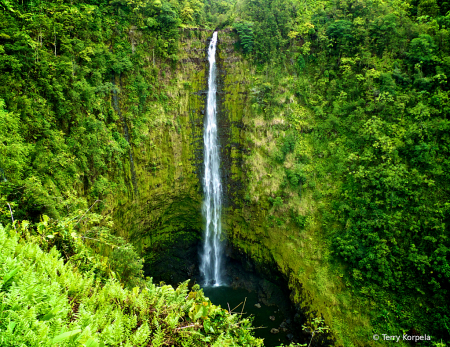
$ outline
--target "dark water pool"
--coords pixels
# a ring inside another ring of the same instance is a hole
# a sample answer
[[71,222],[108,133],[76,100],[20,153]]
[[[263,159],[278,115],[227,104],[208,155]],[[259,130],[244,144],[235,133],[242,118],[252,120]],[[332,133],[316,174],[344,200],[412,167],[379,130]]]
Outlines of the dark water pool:
[[[246,317],[250,315],[254,316],[253,326],[259,328],[254,331],[255,336],[264,339],[265,346],[270,347],[279,346],[282,342],[287,346],[290,342],[287,336],[293,332],[281,330],[280,325],[284,326],[286,318],[278,308],[277,306],[267,306],[258,301],[258,296],[256,292],[251,292],[242,288],[235,288],[225,286],[219,287],[204,287],[203,289],[205,296],[209,297],[212,303],[228,310],[228,305],[233,312],[237,313],[241,313],[243,305],[241,304],[238,308],[234,308],[246,300],[243,317]],[[278,329],[279,333],[275,334],[271,333],[272,328]],[[259,309],[254,305],[259,303],[261,306]],[[275,317],[275,320],[271,320],[269,316]]]

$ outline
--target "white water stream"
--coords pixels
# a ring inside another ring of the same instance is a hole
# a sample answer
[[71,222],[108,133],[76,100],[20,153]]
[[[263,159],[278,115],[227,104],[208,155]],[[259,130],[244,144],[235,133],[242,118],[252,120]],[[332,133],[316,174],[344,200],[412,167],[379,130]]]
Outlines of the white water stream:
[[200,271],[203,277],[205,286],[223,286],[222,271],[223,244],[221,241],[221,231],[222,189],[219,168],[220,160],[219,156],[218,129],[216,113],[217,106],[216,97],[217,88],[216,81],[216,64],[215,60],[217,40],[217,32],[214,32],[211,42],[208,49],[209,71],[207,102],[206,116],[204,128],[204,171],[203,184],[204,198],[202,211],[206,222],[204,234],[204,241],[201,259]]

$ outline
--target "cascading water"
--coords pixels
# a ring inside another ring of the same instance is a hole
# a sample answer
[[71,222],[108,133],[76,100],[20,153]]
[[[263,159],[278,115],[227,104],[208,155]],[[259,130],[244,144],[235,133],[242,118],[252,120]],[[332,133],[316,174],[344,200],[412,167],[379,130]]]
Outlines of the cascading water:
[[209,71],[206,118],[204,129],[204,173],[203,182],[204,198],[202,211],[206,222],[204,236],[204,240],[203,251],[201,255],[201,261],[200,270],[203,277],[205,286],[218,286],[223,285],[222,272],[222,264],[223,244],[220,239],[221,237],[221,216],[222,190],[219,169],[219,158],[218,129],[216,115],[216,66],[215,59],[217,40],[217,32],[214,32],[211,42],[208,49]]

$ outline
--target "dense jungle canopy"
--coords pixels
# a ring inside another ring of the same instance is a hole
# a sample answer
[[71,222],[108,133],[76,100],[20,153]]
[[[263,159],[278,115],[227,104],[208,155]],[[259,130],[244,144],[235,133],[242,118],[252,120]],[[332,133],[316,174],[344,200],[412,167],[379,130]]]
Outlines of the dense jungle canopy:
[[[184,148],[176,161],[166,156],[167,144],[184,147],[187,126],[181,118],[182,96],[197,92],[188,76],[185,45],[196,38],[204,40],[215,28],[234,38],[231,50],[221,50],[221,60],[232,54],[240,63],[227,71],[227,77],[244,76],[246,88],[240,155],[243,165],[232,173],[240,177],[242,195],[235,195],[234,210],[248,211],[228,237],[253,257],[273,250],[244,246],[244,239],[277,232],[285,248],[282,256],[270,255],[289,279],[290,287],[303,288],[317,300],[310,303],[315,316],[323,316],[337,346],[376,345],[371,334],[427,334],[433,338],[422,346],[444,346],[450,339],[450,97],[450,1],[426,0],[97,0],[0,0],[0,243],[0,346],[72,345],[77,346],[125,345],[130,346],[257,346],[263,343],[251,335],[250,323],[209,303],[199,288],[156,286],[143,276],[143,265],[159,251],[140,248],[128,224],[133,216],[123,223],[121,207],[150,193],[141,184],[143,171],[156,178],[162,171],[168,183],[188,164]],[[206,46],[194,46],[200,60]],[[150,134],[169,134],[159,142]],[[189,168],[180,181],[192,174]],[[151,227],[145,236],[153,237]],[[145,275],[152,276],[150,265]]]

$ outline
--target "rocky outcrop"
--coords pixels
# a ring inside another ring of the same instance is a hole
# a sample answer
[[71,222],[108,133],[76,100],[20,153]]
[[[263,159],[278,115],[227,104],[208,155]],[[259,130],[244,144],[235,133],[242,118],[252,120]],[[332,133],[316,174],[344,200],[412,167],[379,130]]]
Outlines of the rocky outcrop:
[[[129,191],[116,193],[109,205],[113,212],[116,231],[134,243],[146,260],[146,275],[174,284],[198,275],[198,245],[202,235],[203,223],[201,213],[202,196],[201,185],[203,149],[203,123],[207,82],[206,47],[212,32],[207,30],[181,29],[177,61],[171,63],[155,60],[150,44],[147,49],[148,56],[145,68],[149,75],[157,75],[154,94],[158,94],[158,100],[147,105],[147,114],[141,134],[142,141],[135,146],[132,135],[130,140],[137,184],[133,184],[130,162],[124,162],[125,181],[129,182]],[[318,240],[293,223],[271,220],[271,205],[268,199],[279,189],[285,168],[278,168],[279,172],[274,172],[268,159],[278,139],[284,136],[290,127],[282,116],[267,120],[254,109],[262,85],[255,81],[256,68],[235,49],[237,37],[231,30],[219,31],[217,57],[219,72],[218,82],[219,132],[221,147],[221,172],[224,191],[224,207],[223,226],[228,242],[228,256],[266,278],[268,283],[281,284],[283,296],[289,296],[296,307],[295,323],[298,328],[308,319],[322,313],[327,323],[337,314],[335,297],[327,293],[340,290],[333,281],[327,281],[328,267],[321,264],[321,249]],[[314,212],[315,203],[304,191],[294,197],[296,212],[304,218]],[[119,107],[125,115],[134,102],[126,98],[128,83],[124,75]],[[260,299],[263,304],[277,297],[266,282],[255,289],[261,291]],[[137,33],[133,42],[136,50],[147,43],[139,42]],[[304,109],[295,103],[293,109],[306,114]],[[140,194],[132,194],[133,185]],[[292,213],[287,208],[284,213]],[[136,134],[129,128],[130,134]]]
[[[168,280],[165,274],[170,273],[176,283],[187,278],[192,272],[192,266],[196,264],[197,244],[201,236],[202,225],[201,210],[202,195],[200,182],[203,144],[202,138],[205,97],[206,81],[205,46],[210,33],[206,31],[181,31],[179,43],[178,63],[169,65],[167,61],[156,59],[150,43],[133,41],[138,50],[147,45],[148,58],[143,69],[157,81],[154,86],[154,93],[158,98],[147,103],[142,129],[129,129],[129,139],[134,163],[124,161],[125,181],[130,182],[130,191],[117,191],[110,201],[117,233],[131,241],[146,259],[146,274],[160,280]],[[124,114],[135,106],[134,101],[127,98],[127,90],[134,87],[127,82],[132,79],[123,75],[118,106]],[[167,259],[172,259],[169,266],[165,266]],[[138,142],[131,134],[140,137]],[[177,274],[184,273],[184,279]],[[182,248],[185,255],[179,253]],[[133,190],[140,193],[133,195]]]

